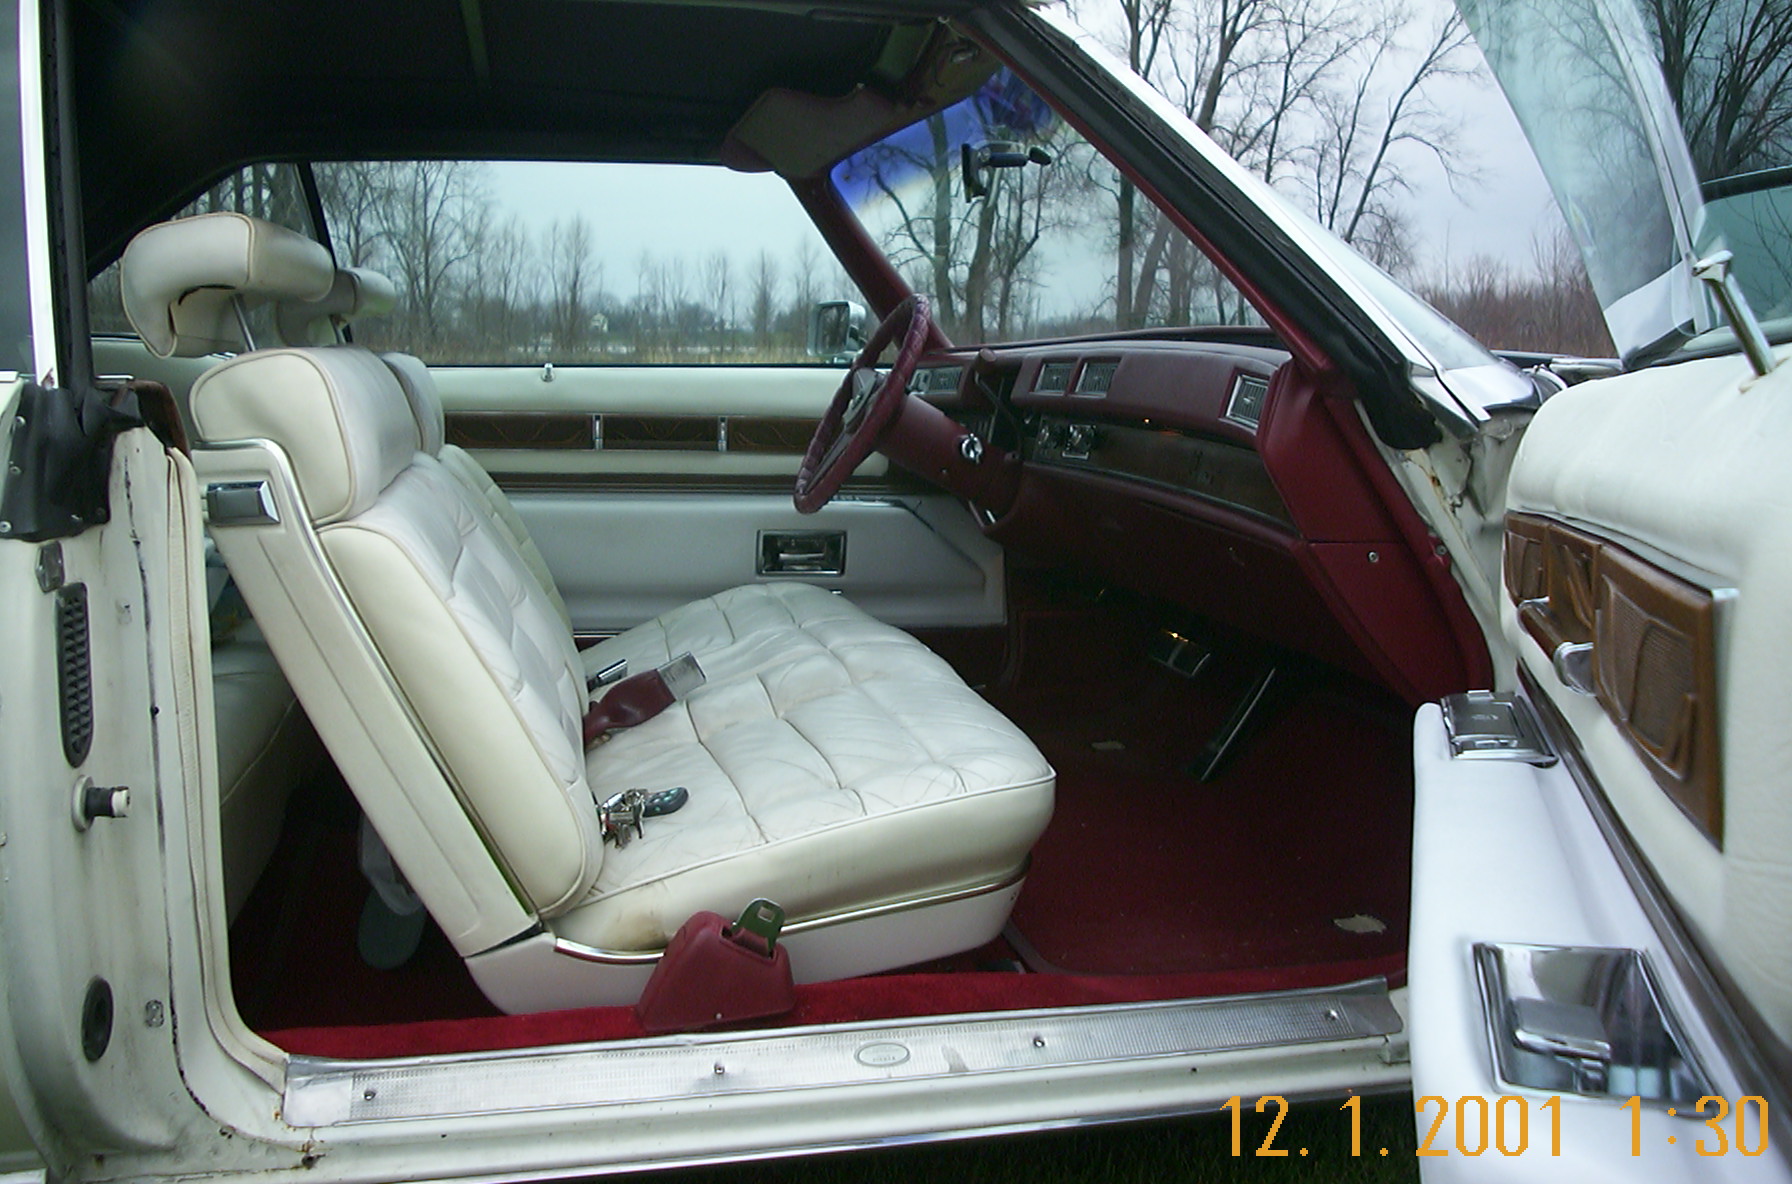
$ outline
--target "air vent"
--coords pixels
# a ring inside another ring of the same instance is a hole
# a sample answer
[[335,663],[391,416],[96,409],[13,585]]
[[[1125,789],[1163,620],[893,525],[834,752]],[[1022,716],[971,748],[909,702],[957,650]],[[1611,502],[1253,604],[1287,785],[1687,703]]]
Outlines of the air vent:
[[1039,393],[1061,393],[1068,391],[1070,379],[1074,365],[1074,361],[1055,361],[1046,363],[1042,366],[1033,389]]
[[87,592],[84,584],[76,583],[59,588],[56,593],[56,637],[58,680],[63,745],[66,759],[71,766],[78,767],[84,762],[91,748],[94,724]]
[[964,367],[958,366],[923,368],[916,372],[911,388],[914,393],[921,394],[933,393],[938,394],[953,393],[959,388]]
[[1236,380],[1228,402],[1225,414],[1226,419],[1255,430],[1259,425],[1268,390],[1268,382],[1261,378],[1241,374]]
[[1110,388],[1119,364],[1118,360],[1088,362],[1083,368],[1076,381],[1075,394],[1098,397],[1106,394]]

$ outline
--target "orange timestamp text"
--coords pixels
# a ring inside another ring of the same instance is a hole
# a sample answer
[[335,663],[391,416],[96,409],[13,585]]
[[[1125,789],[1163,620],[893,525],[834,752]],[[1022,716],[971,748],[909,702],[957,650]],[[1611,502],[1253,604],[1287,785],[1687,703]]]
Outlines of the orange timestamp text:
[[[1532,1107],[1538,1111],[1537,1149],[1555,1157],[1561,1154],[1562,1098],[1555,1094],[1541,1101],[1521,1095],[1464,1095],[1452,1100],[1435,1094],[1417,1098],[1415,1113],[1432,1118],[1414,1153],[1420,1157],[1440,1157],[1454,1154],[1471,1157],[1492,1153],[1509,1157],[1522,1156],[1532,1149]],[[1769,1150],[1769,1104],[1762,1096],[1748,1095],[1732,1101],[1718,1096],[1703,1096],[1684,1117],[1702,1120],[1703,1131],[1692,1141],[1697,1155],[1715,1157],[1736,1153],[1753,1158]],[[1274,1145],[1290,1105],[1282,1095],[1261,1095],[1253,1108],[1261,1116],[1275,1112],[1268,1132],[1253,1154],[1259,1157],[1286,1157],[1291,1151]],[[1644,1150],[1643,1100],[1633,1095],[1621,1107],[1631,1113],[1630,1155],[1641,1156]],[[1231,1114],[1231,1155],[1244,1156],[1243,1099],[1235,1094],[1222,1107]],[[1350,1115],[1352,1157],[1362,1156],[1361,1098],[1353,1095],[1339,1108]],[[1454,1145],[1438,1145],[1439,1134],[1454,1112]],[[1669,1116],[1682,1115],[1676,1107],[1667,1107]],[[1681,1136],[1668,1135],[1665,1142],[1675,1144]],[[1389,1156],[1388,1148],[1377,1148],[1378,1155]]]

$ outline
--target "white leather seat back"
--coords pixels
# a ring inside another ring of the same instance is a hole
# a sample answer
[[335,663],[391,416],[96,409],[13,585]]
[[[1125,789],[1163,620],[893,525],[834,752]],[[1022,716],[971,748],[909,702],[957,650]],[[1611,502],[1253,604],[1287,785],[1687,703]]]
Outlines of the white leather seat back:
[[[602,840],[586,776],[580,724],[587,698],[577,653],[554,607],[508,539],[435,458],[421,452],[415,419],[394,375],[375,355],[356,346],[258,351],[218,366],[195,383],[192,399],[196,429],[206,443],[266,439],[285,449],[299,494],[326,558],[473,820],[537,912],[549,916],[581,900],[602,866]],[[387,837],[402,867],[406,853]]]
[[508,534],[563,621],[570,630],[570,616],[545,559],[527,527],[504,492],[494,482],[481,464],[462,448],[445,442],[445,413],[432,377],[424,363],[413,355],[394,352],[381,355],[385,363],[391,367],[403,387],[417,421],[424,452],[437,456],[448,470],[487,505],[497,524]]

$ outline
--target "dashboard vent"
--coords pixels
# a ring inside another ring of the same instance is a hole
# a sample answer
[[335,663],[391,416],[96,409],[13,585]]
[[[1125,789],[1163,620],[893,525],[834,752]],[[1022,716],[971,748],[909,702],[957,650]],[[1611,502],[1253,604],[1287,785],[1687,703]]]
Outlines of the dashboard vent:
[[910,389],[917,394],[935,393],[939,394],[955,392],[960,385],[963,371],[962,365],[921,369],[916,372]]
[[1089,362],[1083,368],[1077,379],[1075,393],[1082,395],[1099,396],[1105,395],[1109,390],[1119,365],[1117,359],[1108,361]]
[[1255,376],[1240,375],[1236,380],[1229,398],[1224,418],[1255,430],[1259,425],[1269,386],[1267,380]]
[[1041,368],[1033,388],[1035,392],[1048,393],[1061,393],[1069,390],[1069,382],[1074,365],[1074,361],[1055,361],[1045,363]]

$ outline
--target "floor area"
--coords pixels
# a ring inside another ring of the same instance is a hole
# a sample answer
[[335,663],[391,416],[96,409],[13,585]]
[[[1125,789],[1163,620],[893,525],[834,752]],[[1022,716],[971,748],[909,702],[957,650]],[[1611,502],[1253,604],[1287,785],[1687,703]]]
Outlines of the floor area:
[[[1058,771],[1057,807],[1005,936],[981,950],[884,975],[802,987],[791,1024],[1225,994],[1322,985],[1404,973],[1411,797],[1408,713],[1388,695],[1321,669],[1280,662],[1271,690],[1218,775],[1204,783],[1189,770],[1267,656],[1260,651],[1222,651],[1192,679],[1145,660],[1151,625],[1135,611],[1073,601],[1039,605],[1024,614],[1004,645],[965,645],[962,672],[1035,740]],[[296,794],[279,851],[232,931],[232,970],[239,1007],[248,1023],[290,1051],[364,1058],[640,1036],[630,1008],[596,1008],[531,1016],[500,1016],[487,1004],[446,941],[431,926],[417,955],[396,971],[373,970],[355,952],[355,928],[367,889],[355,865],[357,812],[345,786],[331,773]]]

